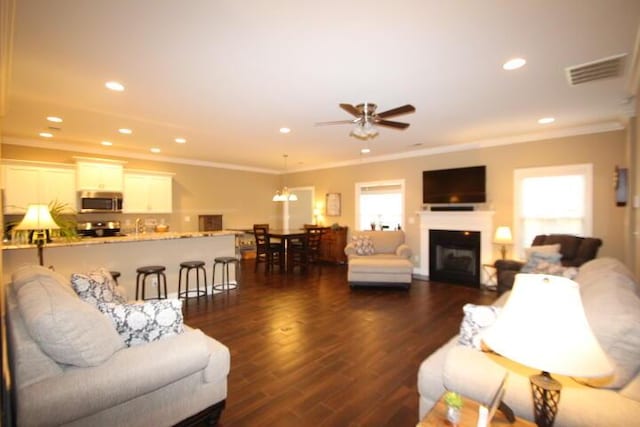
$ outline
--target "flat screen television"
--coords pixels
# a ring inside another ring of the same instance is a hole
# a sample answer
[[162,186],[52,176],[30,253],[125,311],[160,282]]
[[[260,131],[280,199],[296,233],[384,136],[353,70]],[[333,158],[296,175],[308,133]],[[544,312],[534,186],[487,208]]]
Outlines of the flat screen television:
[[423,171],[423,204],[459,204],[482,203],[486,202],[486,166],[474,166],[461,168],[434,170]]

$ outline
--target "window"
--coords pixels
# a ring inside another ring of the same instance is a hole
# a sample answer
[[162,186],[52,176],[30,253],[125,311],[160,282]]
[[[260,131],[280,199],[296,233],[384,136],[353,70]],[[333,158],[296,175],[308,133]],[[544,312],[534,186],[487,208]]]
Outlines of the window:
[[393,180],[389,181],[383,181],[363,183],[356,183],[356,225],[359,230],[371,230],[371,224],[375,224],[377,230],[381,227],[385,229],[395,229],[399,226],[404,229],[404,180]]
[[516,253],[523,257],[523,247],[529,247],[536,235],[556,233],[582,235],[592,235],[592,164],[578,164],[553,167],[518,169],[514,171],[515,196],[514,201],[515,222],[514,226],[515,248]]

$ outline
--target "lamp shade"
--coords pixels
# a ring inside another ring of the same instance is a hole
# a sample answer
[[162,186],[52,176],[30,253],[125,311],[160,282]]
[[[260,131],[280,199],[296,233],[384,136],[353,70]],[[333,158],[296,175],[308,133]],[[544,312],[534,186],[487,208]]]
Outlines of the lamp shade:
[[483,333],[483,340],[491,349],[505,357],[527,366],[551,373],[568,376],[589,377],[600,377],[612,374],[613,367],[592,332],[585,315],[577,283],[564,277],[538,274],[517,274],[511,295],[495,323]]
[[499,226],[496,230],[494,236],[494,241],[495,243],[506,244],[511,244],[513,240],[512,238],[512,234],[510,228],[507,226]]
[[13,228],[16,230],[41,230],[58,229],[60,228],[51,216],[48,206],[43,204],[33,204],[28,206],[26,214],[20,223]]

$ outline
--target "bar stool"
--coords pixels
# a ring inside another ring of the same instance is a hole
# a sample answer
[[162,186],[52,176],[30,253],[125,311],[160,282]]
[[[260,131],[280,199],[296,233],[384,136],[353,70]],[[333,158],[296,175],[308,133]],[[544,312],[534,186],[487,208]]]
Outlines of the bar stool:
[[[212,277],[212,288],[216,290],[229,290],[236,289],[239,284],[239,273],[240,263],[238,258],[227,256],[222,257],[216,257],[214,261]],[[222,271],[221,283],[216,285],[215,282],[215,275],[216,267],[219,263],[221,265]],[[229,264],[234,264],[235,268],[235,274],[236,284],[230,284],[229,268]]]
[[[145,266],[137,268],[136,287],[136,299],[139,299],[139,291],[141,286],[141,294],[142,300],[145,300],[145,287],[147,277],[151,275],[155,275],[157,279],[157,299],[167,299],[167,286],[166,277],[164,272],[166,269],[164,266],[156,265],[151,266]],[[164,296],[161,296],[161,286],[164,285]]]
[[[207,295],[207,284],[205,264],[205,261],[186,261],[180,263],[178,293],[178,298],[189,298],[189,292],[194,292],[189,290],[189,278],[191,270],[195,270],[196,280],[196,297],[200,297],[202,295]],[[181,286],[183,271],[185,271],[185,291],[181,291]],[[204,278],[204,290],[200,290],[200,273],[201,271]]]
[[118,271],[109,271],[110,274],[114,280],[116,285],[119,285],[118,280],[118,279],[121,275],[122,274]]

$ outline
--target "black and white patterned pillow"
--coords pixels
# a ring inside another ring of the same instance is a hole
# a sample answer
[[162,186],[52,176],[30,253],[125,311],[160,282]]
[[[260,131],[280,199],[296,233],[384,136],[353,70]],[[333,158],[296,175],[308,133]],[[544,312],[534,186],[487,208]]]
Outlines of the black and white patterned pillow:
[[120,336],[128,347],[159,340],[165,337],[179,334],[184,331],[183,324],[182,301],[177,299],[167,299],[125,304],[103,303],[98,306],[101,312],[110,318]]
[[84,274],[80,273],[73,273],[71,276],[71,284],[74,290],[82,300],[95,306],[104,303],[113,303],[122,304],[126,303],[126,299],[123,294],[119,291],[115,282],[109,271],[104,268]]
[[482,337],[482,332],[487,328],[493,325],[501,311],[501,307],[466,304],[463,307],[464,316],[460,328],[458,344],[474,348],[478,350],[482,349],[481,341]]

